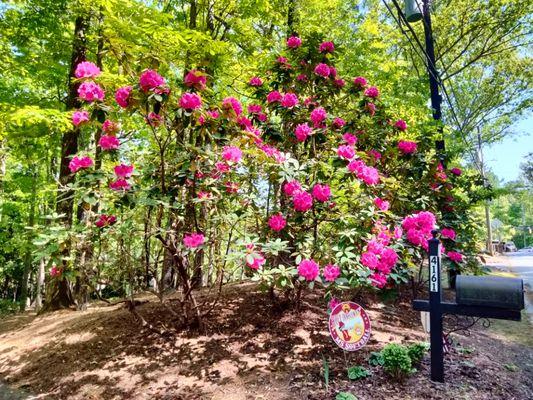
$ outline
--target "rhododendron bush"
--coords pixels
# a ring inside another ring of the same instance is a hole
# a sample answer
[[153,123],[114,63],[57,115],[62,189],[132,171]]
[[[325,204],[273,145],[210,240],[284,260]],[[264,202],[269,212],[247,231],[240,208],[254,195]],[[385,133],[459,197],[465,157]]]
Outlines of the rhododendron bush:
[[[118,268],[103,269],[98,279],[127,280],[127,292],[146,282],[161,298],[169,287],[181,285],[181,305],[184,318],[201,320],[202,312],[212,308],[195,300],[193,288],[203,283],[220,288],[224,282],[244,275],[260,282],[275,298],[277,290],[298,303],[304,289],[323,285],[330,295],[361,286],[375,291],[406,282],[424,258],[431,231],[441,225],[446,242],[445,255],[458,266],[463,262],[454,223],[440,223],[453,220],[453,180],[461,174],[446,170],[436,158],[430,141],[424,139],[427,128],[387,107],[386,93],[363,76],[345,77],[334,67],[339,48],[331,41],[320,42],[292,36],[281,54],[273,54],[270,66],[247,79],[242,93],[223,94],[215,91],[209,75],[197,68],[180,74],[144,69],[126,84],[118,86],[101,78],[99,69],[87,61],[79,65],[75,76],[80,79],[79,94],[85,105],[72,114],[72,123],[88,133],[96,133],[70,162],[71,173],[76,175],[76,197],[90,241],[99,251],[96,263],[106,264],[108,251],[118,255]],[[146,248],[131,245],[143,237]],[[144,216],[143,225],[136,219],[140,213]]]

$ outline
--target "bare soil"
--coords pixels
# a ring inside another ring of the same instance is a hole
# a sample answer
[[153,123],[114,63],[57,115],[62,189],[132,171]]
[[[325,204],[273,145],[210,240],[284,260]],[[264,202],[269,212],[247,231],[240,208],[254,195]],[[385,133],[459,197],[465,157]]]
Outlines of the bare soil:
[[[446,384],[434,384],[429,379],[429,357],[425,357],[418,371],[404,382],[394,382],[377,367],[368,366],[369,352],[380,350],[388,342],[409,343],[428,340],[421,327],[419,313],[412,311],[408,302],[383,303],[367,297],[359,303],[365,307],[372,320],[372,337],[366,347],[357,353],[343,353],[328,336],[325,303],[319,291],[306,295],[300,312],[273,307],[266,295],[259,292],[250,284],[226,286],[219,306],[201,332],[181,329],[166,308],[153,297],[145,296],[137,310],[149,322],[167,332],[162,336],[142,328],[123,305],[110,306],[94,305],[85,312],[66,310],[39,316],[28,313],[0,320],[0,379],[15,388],[30,392],[42,399],[85,399],[269,400],[304,399],[311,400],[334,399],[339,391],[352,392],[359,400],[402,399],[429,399],[524,400],[533,398],[533,332],[526,317],[521,323],[498,321],[487,329],[477,325],[468,336],[462,333],[453,334],[454,346],[446,358]],[[372,376],[358,381],[349,381],[346,368],[361,364],[372,371]],[[329,388],[324,387],[323,358],[330,364]],[[166,306],[177,307],[171,299]]]

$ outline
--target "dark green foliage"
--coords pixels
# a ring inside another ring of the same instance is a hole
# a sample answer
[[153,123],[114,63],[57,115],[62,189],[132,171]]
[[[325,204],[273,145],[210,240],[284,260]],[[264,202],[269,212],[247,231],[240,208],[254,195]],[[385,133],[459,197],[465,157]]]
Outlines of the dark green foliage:
[[395,380],[399,381],[403,380],[413,372],[412,363],[408,350],[405,346],[392,343],[384,347],[384,348],[381,352],[383,359],[383,368],[385,372]]
[[358,366],[352,366],[347,369],[348,377],[351,380],[357,380],[365,378],[371,376],[371,372],[365,368],[361,366],[357,365]]

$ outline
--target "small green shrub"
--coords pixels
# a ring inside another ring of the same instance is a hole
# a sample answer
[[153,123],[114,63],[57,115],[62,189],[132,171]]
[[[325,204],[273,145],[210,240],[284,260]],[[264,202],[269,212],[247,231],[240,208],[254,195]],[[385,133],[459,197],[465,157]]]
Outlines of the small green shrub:
[[429,349],[429,345],[426,343],[418,343],[410,345],[407,348],[408,354],[411,360],[412,366],[418,366]]
[[404,379],[413,372],[412,363],[407,347],[397,344],[392,343],[385,346],[381,352],[383,359],[383,367],[385,372],[394,379],[399,381]]
[[348,377],[351,380],[358,380],[364,378],[365,378],[371,375],[371,372],[365,368],[361,366],[353,366],[347,369]]
[[369,364],[372,366],[383,366],[384,362],[382,353],[380,352],[371,352],[369,359]]
[[17,302],[9,301],[11,300],[0,299],[0,317],[3,317],[9,315],[14,314],[18,312],[20,308],[20,304]]

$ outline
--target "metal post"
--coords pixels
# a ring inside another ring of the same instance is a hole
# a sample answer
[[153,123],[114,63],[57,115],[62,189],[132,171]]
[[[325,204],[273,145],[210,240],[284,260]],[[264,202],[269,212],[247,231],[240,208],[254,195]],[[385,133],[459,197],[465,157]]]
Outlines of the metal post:
[[443,333],[442,311],[441,272],[440,242],[437,238],[438,230],[432,231],[433,238],[428,241],[429,249],[429,266],[430,270],[429,291],[430,323],[431,366],[431,381],[444,382]]
[[[489,200],[485,200],[485,214],[487,235],[486,244],[487,251],[492,257],[494,254],[492,243],[492,229],[490,219],[490,213]],[[481,131],[479,126],[477,126],[478,153],[477,155],[479,164],[480,164],[481,174],[483,182],[483,185],[486,189],[487,184],[485,172],[485,168],[483,152],[482,144]]]

